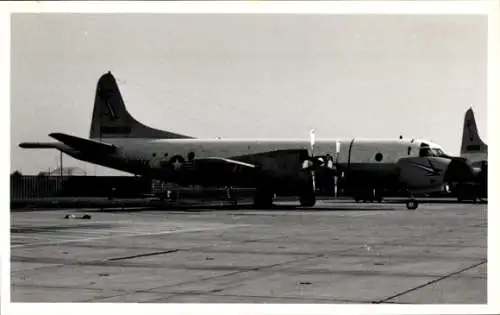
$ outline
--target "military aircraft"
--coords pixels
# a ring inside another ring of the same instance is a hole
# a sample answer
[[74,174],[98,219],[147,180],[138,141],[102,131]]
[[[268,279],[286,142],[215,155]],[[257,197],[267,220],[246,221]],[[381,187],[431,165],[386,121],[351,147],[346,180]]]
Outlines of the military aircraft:
[[488,146],[482,140],[479,135],[472,107],[466,111],[464,119],[460,157],[465,161],[456,165],[454,161],[449,167],[456,176],[449,180],[453,192],[459,201],[471,200],[475,201],[479,199],[487,198],[487,178]]
[[439,191],[443,189],[448,166],[452,160],[439,145],[429,141],[413,139],[316,139],[314,132],[304,139],[202,139],[149,127],[134,119],[127,110],[115,79],[111,72],[107,72],[98,79],[89,139],[59,132],[49,134],[59,142],[41,143],[26,142],[19,145],[23,148],[55,148],[77,159],[134,174],[177,184],[243,187],[255,189],[254,206],[265,207],[272,205],[274,194],[285,194],[299,196],[300,206],[315,206],[317,186],[330,185],[336,176],[342,178],[346,188],[356,199],[368,195],[381,197],[384,187],[397,186],[408,192],[407,208],[414,209],[419,205],[413,194]]

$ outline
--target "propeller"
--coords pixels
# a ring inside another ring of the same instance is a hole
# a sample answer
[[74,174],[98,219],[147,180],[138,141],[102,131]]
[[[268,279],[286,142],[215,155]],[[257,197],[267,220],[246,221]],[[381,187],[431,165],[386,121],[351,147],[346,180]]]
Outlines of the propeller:
[[312,160],[311,174],[312,178],[313,192],[316,192],[315,173],[314,166],[314,161],[315,157],[314,153],[315,135],[315,131],[316,130],[312,129],[309,134],[310,140],[311,154]]
[[335,169],[334,161],[335,155],[338,155],[340,148],[340,142],[336,141],[335,153],[334,157],[329,154],[325,156],[316,156],[314,151],[315,147],[315,131],[313,128],[310,132],[310,157],[303,162],[302,167],[304,169],[316,169],[324,167],[331,169]]
[[[313,184],[313,190],[316,191],[316,184],[315,171],[321,168],[327,168],[332,170],[336,170],[335,164],[333,160],[335,157],[327,155],[326,157],[320,156],[315,156],[315,139],[316,141],[315,129],[312,129],[309,134],[310,146],[310,158],[303,161],[302,169],[311,171],[311,173]],[[336,140],[335,155],[336,157],[340,150],[340,143]]]

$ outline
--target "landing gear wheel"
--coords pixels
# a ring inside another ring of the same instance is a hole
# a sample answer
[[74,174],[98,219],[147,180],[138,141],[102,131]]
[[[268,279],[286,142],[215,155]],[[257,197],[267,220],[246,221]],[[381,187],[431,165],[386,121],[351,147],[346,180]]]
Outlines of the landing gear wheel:
[[255,195],[254,198],[254,204],[253,202],[254,207],[261,208],[268,208],[272,207],[273,203],[274,194],[272,191],[262,190],[258,190]]
[[413,210],[417,209],[419,204],[417,200],[413,199],[411,199],[407,201],[406,204],[407,209],[412,210]]
[[316,201],[316,197],[314,193],[313,192],[309,192],[307,193],[301,194],[299,197],[300,205],[306,207],[312,207],[315,205]]
[[382,189],[376,189],[375,192],[375,199],[378,203],[382,203],[383,199],[383,194]]
[[354,199],[356,203],[359,203],[360,202],[362,198],[358,193],[354,193],[353,198]]

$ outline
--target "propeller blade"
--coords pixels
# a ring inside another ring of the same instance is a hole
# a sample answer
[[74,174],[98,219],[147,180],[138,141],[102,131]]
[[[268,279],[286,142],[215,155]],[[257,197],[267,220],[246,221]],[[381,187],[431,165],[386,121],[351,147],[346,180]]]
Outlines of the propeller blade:
[[333,169],[334,167],[334,165],[333,160],[329,160],[327,164],[327,166],[329,169]]
[[310,132],[310,138],[311,146],[313,146],[315,142],[315,129],[311,129]]
[[302,162],[302,167],[303,169],[307,169],[311,168],[314,164],[312,160],[306,159],[308,160],[304,160],[303,164]]
[[312,157],[314,157],[314,152],[315,136],[315,129],[312,129],[310,132],[309,137],[310,135],[310,139],[311,153]]
[[312,180],[313,192],[316,192],[316,188],[315,177],[315,172],[313,169],[311,172]]

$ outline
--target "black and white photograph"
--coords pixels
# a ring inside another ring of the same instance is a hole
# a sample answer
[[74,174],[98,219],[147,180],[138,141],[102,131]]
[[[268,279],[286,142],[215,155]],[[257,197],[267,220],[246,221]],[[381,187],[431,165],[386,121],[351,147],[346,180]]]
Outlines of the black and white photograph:
[[262,1],[245,2],[253,11],[224,12],[225,3],[214,3],[211,11],[183,10],[182,3],[146,12],[121,11],[117,3],[99,13],[101,3],[92,5],[89,11],[28,10],[9,13],[9,67],[10,197],[8,257],[1,262],[10,265],[3,303],[90,303],[159,304],[166,307],[170,304],[290,305],[416,305],[464,305],[488,306],[494,293],[488,290],[488,228],[488,143],[488,117],[491,113],[489,68],[492,18],[486,12],[443,11],[439,14],[343,11],[327,9],[323,13],[314,2],[310,11],[290,13],[289,7]]

